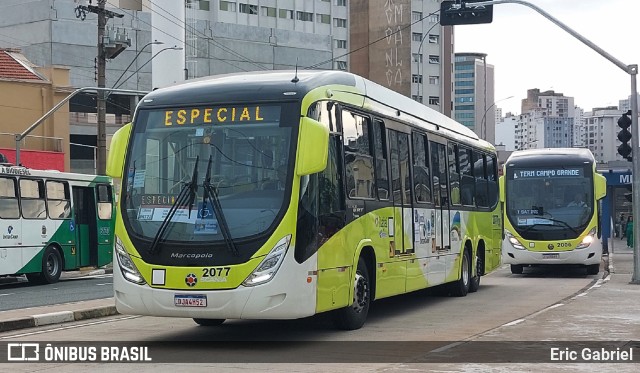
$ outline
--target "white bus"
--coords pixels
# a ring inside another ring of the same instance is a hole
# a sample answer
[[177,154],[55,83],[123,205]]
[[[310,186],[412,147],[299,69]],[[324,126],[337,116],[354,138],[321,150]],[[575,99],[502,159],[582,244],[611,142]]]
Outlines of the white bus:
[[89,266],[104,266],[112,261],[113,230],[113,198],[111,178],[104,176],[100,176],[36,170],[21,167],[0,165],[0,272],[0,276],[25,275],[31,283],[53,283],[58,281],[62,271],[76,269]]

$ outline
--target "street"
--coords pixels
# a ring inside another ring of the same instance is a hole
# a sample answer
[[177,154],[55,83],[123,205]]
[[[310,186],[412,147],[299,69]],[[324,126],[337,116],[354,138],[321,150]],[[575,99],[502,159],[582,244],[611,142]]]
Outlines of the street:
[[35,285],[29,284],[23,277],[4,278],[0,283],[0,311],[42,306],[81,301],[85,300],[94,299],[107,298],[113,296],[113,282],[111,274],[101,274],[78,277],[63,276],[58,283],[41,285]]
[[[450,353],[458,348],[459,341],[475,341],[491,334],[499,342],[502,328],[520,327],[526,319],[557,307],[560,302],[566,303],[578,294],[589,294],[602,276],[586,276],[582,268],[535,268],[526,270],[524,275],[512,275],[507,266],[483,278],[480,290],[463,298],[441,296],[432,291],[420,291],[397,297],[376,301],[371,308],[368,321],[362,329],[351,332],[342,332],[334,329],[327,314],[299,320],[228,320],[220,327],[204,327],[196,325],[191,319],[173,319],[120,315],[99,319],[0,333],[0,342],[13,342],[22,341],[52,343],[88,341],[149,346],[155,361],[141,366],[141,371],[154,371],[163,363],[206,363],[209,370],[214,363],[217,368],[240,369],[248,362],[260,363],[260,370],[290,370],[294,362],[306,364],[296,366],[302,371],[317,371],[327,369],[324,365],[311,365],[307,363],[359,363],[346,365],[346,371],[359,371],[375,369],[398,369],[400,362],[422,361],[427,353],[441,350]],[[59,364],[20,364],[22,371],[62,368]],[[65,372],[87,371],[85,364],[64,365]],[[520,340],[538,340],[533,336],[521,336]],[[108,365],[101,365],[101,369],[118,368]]]

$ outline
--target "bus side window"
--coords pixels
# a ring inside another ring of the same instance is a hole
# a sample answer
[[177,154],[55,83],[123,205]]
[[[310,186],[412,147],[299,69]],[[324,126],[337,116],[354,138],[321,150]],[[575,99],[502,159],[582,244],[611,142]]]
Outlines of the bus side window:
[[71,214],[70,205],[70,196],[68,184],[66,182],[52,181],[47,181],[46,184],[47,207],[50,219],[64,219],[69,218]]
[[471,165],[471,150],[464,147],[458,147],[458,156],[460,172],[460,181],[461,205],[474,206],[475,182],[473,175]]
[[344,132],[343,139],[344,142],[346,181],[348,196],[354,199],[361,199],[359,198],[371,199],[375,198],[376,183],[374,177],[373,160],[370,137],[370,122],[368,118],[342,109],[342,123]]
[[448,164],[449,176],[451,191],[451,196],[450,200],[453,205],[461,205],[460,190],[460,174],[458,166],[458,162],[457,158],[458,154],[458,145],[449,142],[447,149],[448,149]]
[[98,215],[99,219],[106,220],[111,219],[112,215],[112,197],[111,186],[106,184],[98,184],[97,187],[97,199]]
[[473,154],[474,174],[475,178],[475,188],[476,192],[475,196],[476,200],[476,205],[480,207],[489,207],[488,189],[488,185],[486,177],[486,164],[484,155],[474,151]]
[[20,179],[20,192],[22,215],[24,218],[31,219],[46,219],[46,214],[45,197],[43,181],[42,180]]
[[17,219],[20,217],[18,200],[16,190],[16,180],[12,178],[6,178],[2,177],[4,178],[0,178],[0,219]]
[[413,135],[413,168],[414,190],[416,202],[421,203],[427,203],[432,201],[429,169],[428,154],[425,136],[421,134],[415,133]]
[[492,155],[486,157],[487,165],[486,170],[488,182],[488,202],[489,207],[497,205],[499,193],[498,187],[497,166],[497,162],[496,157]]
[[376,179],[378,198],[381,200],[388,200],[390,195],[389,190],[389,184],[388,165],[386,147],[386,140],[384,124],[381,120],[376,119],[373,126],[374,132],[374,147]]

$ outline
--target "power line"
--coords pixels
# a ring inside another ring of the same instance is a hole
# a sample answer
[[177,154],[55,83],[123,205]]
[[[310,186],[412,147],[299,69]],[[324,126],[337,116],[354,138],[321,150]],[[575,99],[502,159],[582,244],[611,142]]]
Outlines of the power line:
[[395,31],[371,42],[365,45],[350,51],[344,54],[321,62],[304,68],[307,69],[312,69],[316,68],[321,65],[331,62],[335,61],[336,59],[344,57],[349,55],[360,50],[368,47],[391,36],[403,31],[408,28],[419,22],[420,22],[426,18],[431,16],[440,12],[438,9],[437,11],[430,13],[419,19],[401,28],[399,28]]

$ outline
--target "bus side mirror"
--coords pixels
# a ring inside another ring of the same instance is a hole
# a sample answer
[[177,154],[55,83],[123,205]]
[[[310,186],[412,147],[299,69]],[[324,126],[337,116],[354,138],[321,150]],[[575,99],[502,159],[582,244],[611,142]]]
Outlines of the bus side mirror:
[[595,196],[596,200],[599,200],[605,197],[607,188],[606,183],[606,178],[596,172],[594,181],[595,185]]
[[504,176],[500,176],[499,179],[499,194],[500,202],[504,203],[505,201],[505,181]]
[[123,170],[125,157],[125,153],[129,140],[132,124],[128,123],[116,131],[113,136],[110,144],[106,167],[106,174],[114,178],[121,179],[123,174]]
[[296,174],[300,176],[313,174],[324,170],[326,167],[328,155],[329,131],[324,125],[317,121],[307,117],[303,117],[300,122],[298,144]]

